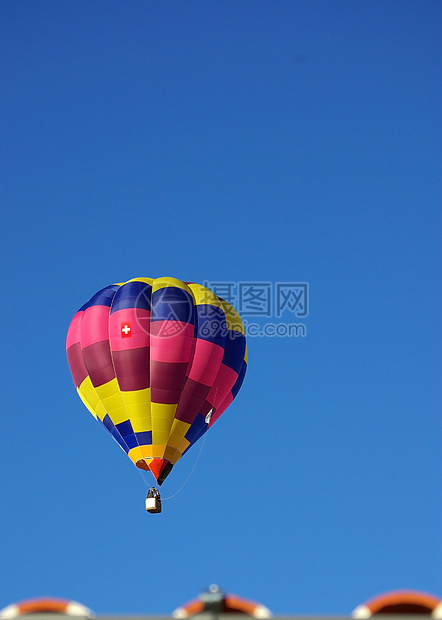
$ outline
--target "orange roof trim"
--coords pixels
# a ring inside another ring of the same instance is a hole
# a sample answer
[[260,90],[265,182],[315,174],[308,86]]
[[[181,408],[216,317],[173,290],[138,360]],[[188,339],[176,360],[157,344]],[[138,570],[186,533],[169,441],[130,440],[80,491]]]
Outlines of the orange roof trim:
[[352,613],[352,618],[361,619],[367,618],[377,614],[426,614],[438,619],[442,619],[442,599],[431,594],[409,590],[401,590],[387,593],[374,597],[363,604],[358,606]]
[[[222,602],[223,609],[223,613],[228,613],[245,614],[261,620],[271,618],[271,612],[264,605],[248,600],[242,598],[235,595],[225,595]],[[199,613],[202,613],[204,609],[204,602],[198,599],[195,599],[180,607],[173,612],[173,617],[179,619],[189,618]]]
[[71,616],[93,618],[94,614],[89,608],[75,601],[49,597],[42,597],[38,598],[30,599],[24,601],[9,605],[0,611],[0,620],[9,620],[20,616],[39,613],[52,613]]

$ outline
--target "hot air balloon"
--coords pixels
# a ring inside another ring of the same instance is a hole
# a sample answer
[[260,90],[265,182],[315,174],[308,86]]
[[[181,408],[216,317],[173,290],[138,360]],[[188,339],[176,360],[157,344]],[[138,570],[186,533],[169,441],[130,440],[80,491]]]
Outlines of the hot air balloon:
[[142,277],[105,287],[96,293],[73,317],[68,331],[66,344],[68,363],[80,398],[92,414],[112,436],[138,468],[152,472],[158,484],[162,484],[180,458],[204,435],[235,398],[243,382],[247,365],[246,339],[242,321],[233,307],[204,286],[167,277],[155,279]]

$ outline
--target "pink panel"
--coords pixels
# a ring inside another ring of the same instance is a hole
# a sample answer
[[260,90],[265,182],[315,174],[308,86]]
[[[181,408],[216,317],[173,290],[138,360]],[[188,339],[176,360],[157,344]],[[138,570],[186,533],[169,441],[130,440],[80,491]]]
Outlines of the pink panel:
[[80,328],[83,315],[83,311],[78,311],[74,316],[70,324],[68,331],[66,342],[66,349],[75,344],[80,342]]
[[149,330],[150,318],[150,311],[138,308],[125,308],[114,312],[110,315],[109,324],[110,338],[112,351],[118,351],[145,347],[149,346],[150,338]]
[[210,404],[216,408],[223,403],[224,400],[228,395],[238,377],[237,373],[229,367],[224,364],[222,364],[215,382],[206,399]]
[[193,380],[211,387],[214,383],[222,362],[224,351],[223,347],[211,342],[197,338],[195,345],[195,350],[190,371],[188,377]]
[[150,341],[151,347],[151,359],[160,362],[166,362],[181,363],[189,361],[192,350],[194,330],[194,326],[184,322],[165,320],[167,321],[155,321],[151,323],[151,337]]
[[233,396],[231,392],[230,392],[221,404],[216,410],[214,414],[212,416],[209,423],[209,429],[216,421],[224,412],[227,408],[233,401]]
[[88,346],[104,340],[108,340],[109,336],[109,314],[110,308],[107,306],[91,306],[84,311],[81,326],[81,348],[83,349]]

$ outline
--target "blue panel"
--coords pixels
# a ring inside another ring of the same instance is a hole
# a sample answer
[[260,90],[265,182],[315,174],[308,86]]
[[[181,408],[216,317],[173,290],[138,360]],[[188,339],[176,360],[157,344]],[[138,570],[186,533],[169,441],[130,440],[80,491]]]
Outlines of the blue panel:
[[231,390],[232,395],[234,400],[236,396],[241,387],[244,380],[247,368],[247,363],[244,361],[239,375],[234,385]]
[[80,308],[80,311],[83,311],[92,306],[106,306],[110,307],[115,294],[119,287],[118,285],[111,285],[104,288],[99,291],[85,304]]
[[205,421],[205,416],[199,413],[185,435],[185,439],[189,441],[191,445],[208,429],[208,425]]
[[108,414],[104,418],[103,422],[100,421],[117,442],[123,449],[127,454],[129,450],[127,445],[116,428]]
[[140,444],[140,440],[141,436],[146,435],[150,435],[150,445],[152,442],[152,433],[134,433],[132,425],[129,419],[123,422],[116,425],[116,430],[120,433],[128,447],[130,449],[134,448],[141,445],[146,445],[142,443]]
[[109,432],[113,432],[112,431],[115,427],[109,415],[107,413],[106,416],[104,418],[102,423]]
[[151,309],[151,301],[152,289],[151,285],[138,281],[134,281],[122,285],[116,294],[111,306],[111,314],[116,311],[127,308],[138,308],[150,311]]
[[225,343],[225,350],[222,362],[239,374],[244,360],[246,344],[246,339],[244,335],[239,332],[229,330]]
[[152,310],[151,321],[170,320],[174,320],[194,324],[194,306],[192,296],[185,290],[174,287],[167,287],[153,292],[152,297]]
[[135,434],[138,444],[138,445],[143,446],[148,445],[152,445],[152,431],[146,431],[144,432],[139,432]]
[[127,454],[129,450],[129,449],[126,443],[119,433],[118,432],[115,427],[114,428],[111,433],[114,438],[117,442],[123,449]]
[[206,433],[208,429],[208,425],[206,424],[205,423],[205,428],[201,430],[199,434],[195,436],[192,443],[184,451],[182,455],[183,456],[189,451],[202,436]]
[[119,433],[123,436],[131,434],[133,434],[133,428],[131,423],[129,419],[116,425],[116,427]]
[[124,441],[127,445],[129,449],[131,449],[139,446],[135,433],[132,433],[128,435],[124,435],[123,438]]
[[195,335],[196,337],[224,347],[227,331],[227,327],[226,318],[223,310],[215,306],[208,304],[196,305],[196,331]]

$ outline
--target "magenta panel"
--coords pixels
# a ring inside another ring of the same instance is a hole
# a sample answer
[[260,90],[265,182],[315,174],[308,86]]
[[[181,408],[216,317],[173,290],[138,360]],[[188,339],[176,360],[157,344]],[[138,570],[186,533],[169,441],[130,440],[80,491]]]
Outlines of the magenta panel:
[[108,339],[85,347],[82,351],[83,359],[92,383],[94,387],[98,387],[110,381],[115,378],[115,374],[111,356],[109,343]]
[[114,312],[110,315],[109,324],[109,331],[112,351],[119,351],[140,348],[149,346],[150,340],[149,325],[150,327],[150,311],[137,308],[125,308]]
[[151,337],[150,341],[151,347],[151,359],[159,362],[170,363],[183,363],[189,361],[192,351],[193,344],[194,326],[187,323],[176,321],[156,321],[151,323]]
[[80,335],[81,323],[83,315],[83,311],[78,311],[74,316],[70,324],[67,335],[66,344],[66,350],[74,344],[80,342]]
[[107,306],[91,306],[84,311],[81,326],[81,345],[82,349],[101,341],[109,339],[109,314],[110,308]]
[[210,387],[194,381],[188,378],[181,393],[179,402],[175,417],[180,420],[191,424],[194,420],[196,416],[200,411],[210,390]]
[[88,375],[88,373],[84,363],[80,343],[78,342],[71,345],[67,350],[67,357],[70,370],[75,384],[77,389]]
[[186,376],[188,363],[169,363],[153,360],[151,356],[151,400],[156,403],[171,404],[178,404]]
[[220,368],[224,354],[224,348],[206,340],[198,339],[195,340],[195,349],[188,378],[211,387],[214,383]]
[[237,379],[238,375],[234,370],[222,363],[215,384],[211,389],[206,399],[210,405],[217,407],[222,404],[235,383]]
[[142,347],[123,351],[113,351],[113,362],[116,375],[120,390],[125,391],[141,390],[150,387],[150,362],[149,347]]
[[211,427],[216,421],[224,412],[227,408],[233,401],[233,395],[231,391],[229,391],[229,393],[219,407],[217,407],[211,418],[209,423],[209,427]]

